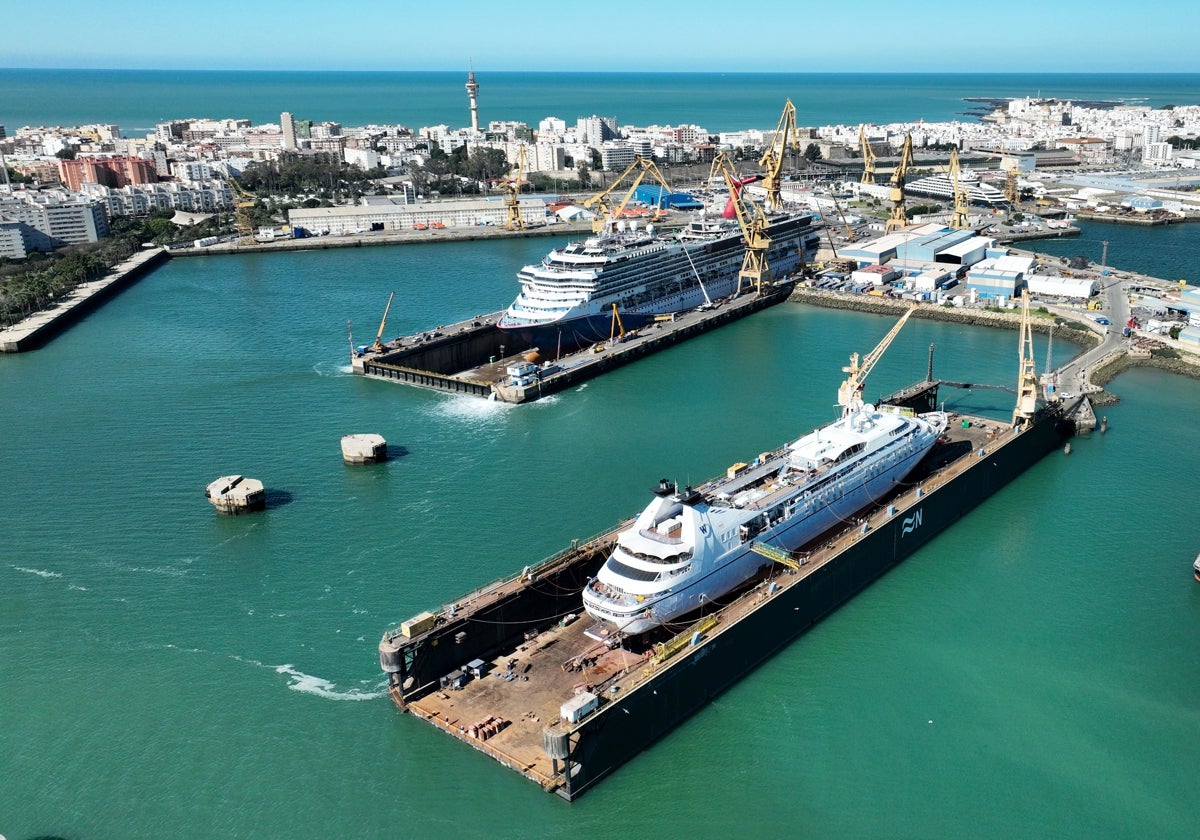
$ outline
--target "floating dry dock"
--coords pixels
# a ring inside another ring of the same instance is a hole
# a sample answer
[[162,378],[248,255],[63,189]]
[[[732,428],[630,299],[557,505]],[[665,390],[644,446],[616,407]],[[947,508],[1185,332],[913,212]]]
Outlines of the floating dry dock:
[[[423,613],[382,638],[379,657],[395,704],[570,801],[582,794],[794,638],[967,513],[1070,436],[1074,429],[1056,404],[1037,413],[1020,431],[997,421],[953,415],[948,434],[898,490],[844,531],[829,532],[791,555],[761,547],[775,562],[773,571],[679,632],[649,645],[600,641],[587,634],[592,624],[582,609],[581,588],[598,572],[623,524],[513,576],[466,595],[436,613]],[[891,401],[924,412],[936,403],[937,383],[926,383]]]
[[671,316],[616,340],[602,340],[589,348],[559,357],[556,348],[534,347],[515,344],[515,336],[495,326],[502,313],[497,312],[397,339],[377,351],[365,350],[352,356],[352,368],[356,373],[410,385],[516,403],[526,402],[571,387],[595,376],[786,300],[794,287],[794,282],[786,281],[764,289],[762,295],[746,294],[709,309],[697,309]]

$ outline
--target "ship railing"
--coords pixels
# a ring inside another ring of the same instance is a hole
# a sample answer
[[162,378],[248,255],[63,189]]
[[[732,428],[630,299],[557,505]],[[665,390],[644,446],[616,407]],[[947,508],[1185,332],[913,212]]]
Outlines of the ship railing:
[[639,529],[639,535],[656,542],[669,545],[680,545],[684,543],[682,537],[675,537],[663,534],[652,529]]

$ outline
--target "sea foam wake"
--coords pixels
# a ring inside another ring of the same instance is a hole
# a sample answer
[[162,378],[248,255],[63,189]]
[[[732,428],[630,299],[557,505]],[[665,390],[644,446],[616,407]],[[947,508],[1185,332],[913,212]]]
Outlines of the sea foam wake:
[[379,699],[387,695],[384,690],[369,691],[355,689],[340,691],[336,689],[336,684],[322,678],[306,674],[297,670],[291,664],[286,664],[275,667],[275,672],[287,675],[290,680],[289,688],[293,690],[335,700],[346,700],[355,701]]

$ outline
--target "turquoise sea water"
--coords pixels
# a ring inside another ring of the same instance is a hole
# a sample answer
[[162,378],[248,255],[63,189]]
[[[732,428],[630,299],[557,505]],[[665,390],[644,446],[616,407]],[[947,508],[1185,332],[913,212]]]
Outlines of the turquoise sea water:
[[[0,833],[16,838],[247,837],[809,836],[813,837],[1194,836],[1194,768],[1200,764],[1200,590],[1189,573],[1200,539],[1195,513],[1200,456],[1186,433],[1200,399],[1200,383],[1142,370],[1120,376],[1108,434],[1077,440],[1069,457],[1056,452],[581,800],[569,806],[425,724],[397,713],[383,694],[375,647],[381,631],[638,511],[661,474],[694,482],[830,418],[846,354],[872,348],[891,323],[879,317],[785,304],[541,402],[514,408],[349,376],[346,320],[360,342],[373,335],[389,291],[397,291],[387,333],[401,333],[507,305],[516,267],[543,254],[549,239],[172,260],[40,351],[0,360]],[[868,393],[885,392],[923,376],[928,345],[936,344],[939,375],[998,384],[1015,379],[1016,334],[919,321],[908,324],[870,379]],[[266,514],[219,519],[202,495],[206,482],[234,470],[263,479],[274,499]],[[376,468],[346,468],[339,458],[340,435],[377,431],[408,453]],[[1004,391],[944,392],[951,406],[1006,417],[1012,406]]]
[[[1200,95],[1200,74],[1089,74],[1067,73],[948,74],[900,73],[564,73],[491,72],[478,67],[480,120],[522,120],[532,125],[552,114],[571,122],[581,115],[616,116],[623,125],[696,123],[711,131],[775,127],[785,98],[793,99],[801,126],[843,123],[968,119],[966,98],[1042,96],[1086,100],[1124,100],[1154,106],[1198,103]],[[470,125],[464,72],[289,72],[0,69],[0,123],[11,132],[23,125],[118,123],[127,135],[144,134],[160,121],[190,117],[248,118],[258,123],[277,122],[283,110],[314,121],[338,121],[344,124]]]

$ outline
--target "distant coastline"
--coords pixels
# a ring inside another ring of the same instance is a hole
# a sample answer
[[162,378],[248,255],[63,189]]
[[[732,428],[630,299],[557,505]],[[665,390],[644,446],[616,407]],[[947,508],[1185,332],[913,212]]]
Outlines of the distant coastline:
[[[594,114],[616,117],[624,125],[697,123],[712,132],[774,127],[783,99],[793,99],[801,125],[871,122],[978,120],[978,101],[1037,95],[1078,100],[1117,100],[1157,107],[1196,102],[1200,86],[1200,73],[1092,74],[1066,73],[787,73],[493,72],[477,66],[481,117],[485,120],[520,120],[533,124],[551,114],[569,120]],[[159,121],[188,117],[241,117],[260,123],[276,122],[282,110],[350,125],[399,123],[411,126],[467,124],[466,67],[459,71],[351,71],[0,69],[0,85],[5,91],[0,121],[10,133],[24,125],[118,124],[126,135],[146,133]]]

